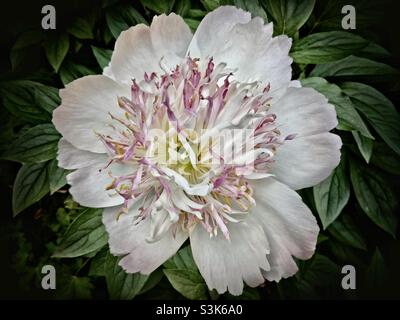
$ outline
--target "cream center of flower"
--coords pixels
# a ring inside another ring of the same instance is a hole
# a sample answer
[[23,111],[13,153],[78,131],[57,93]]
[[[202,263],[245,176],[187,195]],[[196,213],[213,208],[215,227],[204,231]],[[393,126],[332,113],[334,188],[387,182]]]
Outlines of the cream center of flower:
[[282,137],[278,129],[276,116],[269,112],[271,99],[268,86],[263,86],[258,83],[240,83],[234,79],[234,72],[221,63],[215,66],[212,58],[206,61],[201,61],[188,57],[185,62],[171,71],[167,70],[162,74],[144,74],[144,80],[138,84],[134,79],[131,88],[131,97],[117,97],[118,105],[124,112],[122,117],[110,114],[112,134],[98,134],[110,154],[110,162],[129,166],[131,172],[126,175],[117,176],[110,172],[114,180],[109,187],[125,199],[122,213],[133,205],[139,205],[137,221],[150,217],[152,221],[152,238],[156,239],[171,227],[179,227],[190,230],[195,224],[201,224],[212,236],[221,231],[229,240],[228,222],[239,222],[241,215],[247,214],[255,203],[250,183],[251,179],[268,177],[278,147],[293,136]]

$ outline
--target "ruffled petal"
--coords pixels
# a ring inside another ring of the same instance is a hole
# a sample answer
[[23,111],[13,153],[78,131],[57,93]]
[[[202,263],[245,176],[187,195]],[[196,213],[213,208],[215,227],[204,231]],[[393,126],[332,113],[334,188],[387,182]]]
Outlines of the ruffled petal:
[[120,214],[117,220],[118,209],[114,208],[108,208],[104,210],[103,217],[103,222],[109,235],[109,244],[111,253],[115,255],[125,255],[121,260],[119,264],[126,272],[131,273],[141,272],[143,274],[149,274],[174,255],[188,237],[187,233],[178,230],[174,236],[171,229],[163,235],[160,240],[153,242],[147,241],[151,234],[151,219],[146,219],[137,224],[134,223],[137,215],[140,201],[137,201],[130,209],[128,214]]
[[230,241],[226,240],[221,232],[215,237],[210,238],[209,234],[202,226],[198,225],[192,232],[190,236],[191,245],[193,256],[201,274],[205,280],[210,290],[215,288],[220,294],[227,290],[234,295],[240,295],[243,290],[243,281],[253,288],[265,282],[261,271],[270,269],[266,256],[269,252],[269,245],[265,236],[264,232],[259,224],[253,217],[249,216],[243,223],[230,223],[228,227],[230,236]]
[[275,162],[272,165],[271,173],[275,175],[277,179],[295,190],[313,186],[319,183],[328,177],[340,161],[340,149],[342,145],[340,136],[327,132],[316,135],[301,137],[286,141],[278,150],[274,158]]
[[270,92],[271,96],[275,97],[277,92],[281,93],[283,88],[288,88],[292,76],[291,69],[292,58],[288,55],[291,45],[291,39],[283,35],[272,38],[273,28],[272,23],[265,25],[262,19],[258,17],[251,19],[251,14],[235,7],[227,6],[222,6],[210,13],[203,19],[198,28],[189,47],[188,52],[192,57],[199,57],[203,59],[207,59],[212,56],[216,63],[225,62],[229,68],[235,69],[234,76],[238,81],[243,82],[261,81],[265,84],[270,83]]
[[106,149],[96,133],[106,134],[113,130],[107,125],[111,124],[115,125],[115,121],[111,121],[110,113],[118,117],[122,117],[124,113],[122,109],[118,107],[117,96],[130,96],[130,86],[119,84],[107,77],[102,75],[94,75],[81,78],[74,81],[67,85],[65,89],[60,89],[60,95],[62,102],[60,106],[53,111],[53,122],[56,128],[71,144],[80,149],[96,153],[106,153]]
[[292,87],[287,89],[284,95],[278,101],[272,101],[272,105],[270,112],[275,114],[277,117],[277,121],[279,124],[279,129],[284,136],[294,134],[298,137],[307,136],[327,132],[336,127],[337,123],[338,123],[334,106],[328,104],[326,97],[311,88],[298,88]]
[[130,84],[133,79],[143,80],[145,72],[149,73],[154,72],[161,72],[160,64],[164,68],[169,71],[182,61],[192,37],[190,29],[179,15],[172,13],[167,16],[163,15],[154,17],[150,27],[143,24],[137,25],[121,33],[116,42],[114,51],[109,65],[104,72],[118,81]]
[[67,176],[67,180],[71,187],[69,190],[74,200],[84,206],[96,208],[110,207],[122,204],[125,200],[113,190],[106,190],[113,180],[113,178],[110,174],[110,171],[113,176],[117,176],[127,174],[131,172],[133,169],[126,165],[114,164],[105,169],[107,162],[100,164],[100,163],[78,169]]
[[58,144],[58,149],[57,158],[59,166],[65,169],[76,169],[91,166],[97,164],[104,165],[107,160],[107,154],[100,154],[82,150],[75,147],[65,139],[61,138]]
[[263,272],[264,276],[271,281],[278,281],[282,278],[286,278],[296,273],[298,269],[296,264],[292,256],[302,259],[309,259],[313,254],[315,250],[319,229],[316,219],[297,193],[281,183],[271,178],[261,180],[253,181],[254,195],[256,201],[256,205],[249,214],[254,216],[262,227],[268,239],[270,246],[270,252],[267,256],[271,268]]

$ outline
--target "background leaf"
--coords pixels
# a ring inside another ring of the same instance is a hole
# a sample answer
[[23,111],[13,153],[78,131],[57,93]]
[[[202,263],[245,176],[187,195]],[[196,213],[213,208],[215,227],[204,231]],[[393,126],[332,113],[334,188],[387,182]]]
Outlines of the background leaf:
[[144,7],[155,12],[159,14],[164,13],[168,14],[169,13],[170,13],[174,4],[175,0],[167,0],[169,1],[161,0],[140,0]]
[[390,148],[384,143],[374,143],[374,150],[373,154],[371,158],[371,163],[377,167],[390,173],[400,175],[400,157]]
[[348,202],[350,197],[350,184],[348,180],[345,165],[345,161],[342,159],[339,165],[328,178],[313,188],[315,204],[324,229],[325,229],[333,222],[334,222]]
[[301,81],[303,85],[309,87],[313,88],[321,93],[327,97],[330,103],[334,105],[336,110],[339,123],[337,128],[341,130],[353,131],[355,130],[360,132],[364,136],[369,138],[373,138],[366,125],[356,110],[351,101],[351,100],[342,93],[340,87],[334,84],[328,83],[325,79],[317,77],[310,77],[312,78],[302,79]]
[[57,73],[61,65],[69,50],[70,45],[69,36],[65,33],[61,33],[54,37],[50,37],[45,44],[45,50],[47,58],[50,64]]
[[357,144],[359,150],[361,154],[367,163],[369,163],[373,150],[373,140],[369,138],[363,136],[356,131],[352,131],[353,136]]
[[71,258],[81,256],[97,250],[103,247],[108,242],[108,235],[102,222],[102,209],[85,209],[70,225],[56,251],[54,252],[53,257],[62,258]]
[[178,251],[176,255],[163,264],[166,268],[163,271],[166,276],[173,287],[184,296],[189,299],[203,300],[207,298],[207,287],[197,268],[192,256],[190,245]]
[[106,12],[106,19],[108,27],[115,39],[119,36],[122,31],[126,30],[130,27],[140,23],[147,24],[147,22],[143,16],[134,8],[127,4],[120,6],[114,7]]
[[69,275],[62,277],[59,281],[57,288],[57,294],[58,298],[65,299],[72,299],[70,298],[79,299],[83,299],[87,300],[92,298],[92,291],[94,287],[89,278],[87,277],[78,277],[74,275]]
[[22,211],[34,203],[38,201],[49,192],[49,187],[47,171],[47,162],[40,162],[42,163],[25,164],[22,166],[17,175],[14,183],[12,203],[14,216],[15,216]]
[[68,62],[64,64],[60,70],[60,77],[64,85],[66,85],[72,81],[74,80],[82,77],[88,75],[96,74],[94,71],[83,65],[73,63],[68,61]]
[[142,289],[147,281],[148,277],[139,273],[131,274],[132,273],[127,273],[118,265],[120,258],[116,257],[109,253],[107,257],[106,264],[106,279],[108,291],[110,299],[117,300],[129,300],[134,298]]
[[341,59],[353,54],[367,46],[368,41],[357,35],[343,31],[333,31],[329,32],[324,32],[311,34],[295,42],[292,48],[291,55],[296,63],[309,64],[318,64],[330,62]]
[[395,216],[393,211],[397,204],[396,198],[384,180],[376,171],[371,168],[366,168],[358,163],[355,160],[350,162],[350,172],[351,180],[357,200],[363,210],[374,223],[393,236],[395,236],[395,233],[397,225],[397,217]]
[[59,167],[57,159],[54,159],[50,161],[49,160],[48,167],[49,187],[51,195],[67,184],[66,176],[68,173],[68,171],[64,169]]
[[58,107],[61,104],[61,100],[59,96],[59,89],[41,84],[39,85],[34,86],[34,98],[35,104],[39,106],[42,109],[46,111],[51,115],[54,109]]
[[91,45],[92,51],[101,69],[104,69],[109,63],[111,59],[112,51],[108,49],[99,48]]
[[42,124],[31,128],[19,136],[19,137],[9,148],[3,155],[2,157],[9,160],[18,161],[24,163],[34,163],[43,162],[55,158],[56,156],[58,142],[60,138],[60,134],[56,130],[52,124]]
[[363,250],[367,249],[366,243],[362,235],[361,231],[353,220],[349,215],[345,215],[336,220],[329,226],[328,231],[337,239],[344,244],[349,245],[355,248]]
[[354,56],[350,56],[343,59],[337,61],[324,64],[317,65],[313,70],[310,75],[313,77],[334,77],[357,76],[391,76],[398,75],[398,70],[386,64],[367,59]]
[[355,106],[367,119],[382,138],[396,153],[400,154],[400,116],[391,101],[378,91],[370,86],[361,83],[351,82],[346,82],[341,85],[341,87],[344,93],[349,96]]
[[266,12],[262,6],[259,0],[222,0],[220,5],[233,5],[246,11],[250,12],[252,15],[252,17],[261,17],[264,21],[266,23],[268,22],[268,18]]
[[[21,120],[36,124],[48,122],[51,120],[51,112],[49,112],[57,102],[54,95],[55,91],[52,89],[34,81],[24,80],[16,80],[12,81],[8,81],[0,82],[0,89],[2,105],[12,114]],[[41,93],[44,90],[46,94]]]
[[86,19],[81,17],[77,17],[74,21],[72,25],[67,29],[68,33],[79,39],[93,39],[94,35],[92,29],[93,29],[93,25],[91,25],[90,20],[86,18]]
[[271,0],[269,1],[265,1],[264,3],[268,11],[271,15],[276,23],[274,25],[274,34],[286,34],[292,36],[303,26],[309,17],[313,9],[315,4],[315,0]]
[[200,300],[207,300],[207,287],[202,277],[198,272],[186,269],[164,269],[164,273],[170,282],[173,287],[184,296],[189,299]]

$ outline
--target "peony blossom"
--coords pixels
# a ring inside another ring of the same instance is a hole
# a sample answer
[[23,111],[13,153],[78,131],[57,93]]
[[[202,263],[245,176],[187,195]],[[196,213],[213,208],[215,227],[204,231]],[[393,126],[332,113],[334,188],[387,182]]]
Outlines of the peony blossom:
[[171,257],[189,239],[194,260],[209,289],[240,295],[245,283],[254,288],[266,280],[275,281],[294,275],[298,269],[294,257],[307,260],[313,255],[319,230],[317,221],[295,190],[313,186],[329,176],[340,160],[341,139],[329,131],[337,125],[335,109],[324,96],[291,80],[290,38],[284,35],[273,37],[273,25],[232,6],[223,6],[208,14],[193,34],[180,16],[174,14],[155,16],[150,26],[140,24],[122,32],[116,42],[109,66],[104,69],[103,75],[92,75],[75,80],[59,92],[63,103],[53,112],[53,123],[63,137],[59,144],[58,160],[61,167],[73,170],[67,177],[73,199],[86,207],[104,208],[103,222],[109,235],[109,247],[112,254],[122,257],[119,264],[127,272],[149,274]]

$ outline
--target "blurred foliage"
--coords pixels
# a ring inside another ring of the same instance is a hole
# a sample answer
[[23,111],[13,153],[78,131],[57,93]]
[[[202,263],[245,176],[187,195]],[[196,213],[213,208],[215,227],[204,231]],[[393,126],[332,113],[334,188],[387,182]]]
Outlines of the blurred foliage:
[[[6,49],[8,55],[1,63],[0,89],[2,106],[0,122],[1,185],[3,209],[0,236],[2,252],[2,297],[73,299],[105,298],[120,299],[277,299],[400,297],[397,287],[400,245],[396,239],[398,235],[397,194],[400,170],[400,116],[392,102],[399,103],[399,59],[384,47],[392,42],[383,37],[385,8],[390,8],[391,2],[353,1],[357,11],[357,30],[343,31],[341,27],[341,9],[348,1],[244,0],[148,0],[134,1],[105,0],[101,1],[70,1],[69,6],[57,4],[57,31],[43,31],[38,23],[23,17],[15,30],[8,29],[11,41]],[[209,11],[226,4],[238,6],[267,21],[274,21],[274,35],[285,33],[292,37],[293,79],[301,79],[304,86],[310,86],[323,93],[336,108],[340,124],[335,130],[344,142],[341,164],[326,180],[313,188],[301,190],[300,194],[319,220],[321,228],[316,254],[309,261],[298,261],[300,271],[296,275],[277,284],[267,282],[258,288],[245,288],[243,296],[220,295],[208,290],[191,256],[190,247],[184,246],[177,254],[149,276],[125,273],[118,265],[118,259],[108,252],[107,235],[101,222],[101,210],[80,207],[68,194],[65,177],[68,172],[57,167],[55,158],[59,136],[51,123],[51,112],[61,103],[57,90],[77,78],[90,74],[98,74],[109,63],[115,41],[121,31],[140,23],[150,24],[154,15],[175,12],[183,17],[193,31]],[[57,272],[57,288],[55,292],[41,290],[41,267],[46,264],[55,265]],[[353,264],[357,271],[357,290],[343,290],[340,286],[342,265]],[[41,12],[39,6],[32,9]]]

